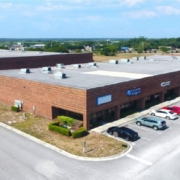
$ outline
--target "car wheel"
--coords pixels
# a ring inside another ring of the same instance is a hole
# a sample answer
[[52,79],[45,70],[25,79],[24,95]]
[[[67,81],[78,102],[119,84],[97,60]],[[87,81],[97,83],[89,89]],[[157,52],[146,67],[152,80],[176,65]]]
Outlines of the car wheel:
[[118,137],[118,133],[117,132],[113,132],[113,136]]
[[140,126],[141,126],[141,123],[139,122],[135,123]]
[[150,114],[153,116],[155,116],[155,114],[153,113]]
[[169,120],[171,118],[168,116],[164,117]]
[[154,126],[153,129],[156,130],[159,128],[156,126]]
[[126,137],[125,140],[129,141],[129,137]]

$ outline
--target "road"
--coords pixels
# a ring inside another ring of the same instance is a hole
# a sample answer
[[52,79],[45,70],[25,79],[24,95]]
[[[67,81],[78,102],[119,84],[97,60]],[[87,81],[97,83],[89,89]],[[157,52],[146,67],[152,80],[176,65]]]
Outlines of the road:
[[[119,159],[107,161],[99,161],[101,162],[79,160],[67,157],[57,152],[16,133],[0,126],[0,179],[5,180],[68,180],[66,179],[75,180],[146,180],[157,180],[161,179],[166,180],[172,179],[173,180],[179,180],[180,174],[180,165],[179,161],[180,157],[180,133],[177,124],[173,123],[171,124],[175,125],[168,129],[164,135],[154,133],[153,137],[153,141],[146,140],[142,138],[133,144],[133,150],[127,155]],[[146,143],[142,144],[144,140]],[[166,138],[170,135],[169,139]]]

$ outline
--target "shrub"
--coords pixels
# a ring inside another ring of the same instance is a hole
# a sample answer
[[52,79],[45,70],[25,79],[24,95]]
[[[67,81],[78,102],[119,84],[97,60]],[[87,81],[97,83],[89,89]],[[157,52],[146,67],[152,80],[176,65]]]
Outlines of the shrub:
[[17,112],[19,111],[19,108],[15,106],[11,106],[11,110]]
[[82,137],[87,134],[87,132],[85,128],[83,127],[81,127],[81,128],[73,132],[72,131],[72,136],[73,138],[77,138]]
[[50,123],[49,126],[49,130],[51,130],[59,133],[66,136],[71,136],[71,134],[70,130],[62,126],[59,126],[59,121],[55,121],[57,122]]
[[57,116],[58,120],[61,124],[65,124],[71,126],[73,125],[74,119],[70,117],[64,116],[58,116],[58,118]]
[[122,147],[128,147],[127,144],[122,144]]

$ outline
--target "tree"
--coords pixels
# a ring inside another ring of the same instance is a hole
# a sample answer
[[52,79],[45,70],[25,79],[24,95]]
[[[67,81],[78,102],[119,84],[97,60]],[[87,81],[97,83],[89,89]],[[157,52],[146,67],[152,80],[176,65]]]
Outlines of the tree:
[[104,47],[102,51],[101,52],[102,55],[109,56],[115,56],[116,55],[118,50],[116,46],[111,45],[107,45],[109,46]]
[[167,52],[168,50],[168,48],[164,46],[162,46],[161,49],[162,52]]
[[143,51],[143,44],[141,42],[138,46],[137,51],[138,53],[142,53]]

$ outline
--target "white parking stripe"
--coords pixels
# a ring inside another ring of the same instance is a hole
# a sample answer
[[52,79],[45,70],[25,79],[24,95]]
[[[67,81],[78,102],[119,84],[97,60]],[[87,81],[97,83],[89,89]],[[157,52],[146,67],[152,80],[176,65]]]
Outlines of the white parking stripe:
[[137,128],[138,128],[149,131],[154,133],[161,134],[162,134],[162,133],[155,131],[157,130],[152,130],[148,128],[145,127],[132,124],[130,125],[133,126]]
[[141,136],[139,137],[145,140],[150,141],[151,141],[151,139],[145,138]]
[[180,124],[180,122],[175,120],[176,121],[172,120],[169,122],[167,123],[171,123]]
[[142,159],[129,154],[125,155],[130,158],[138,161],[150,166],[150,165],[154,164],[153,163]]

